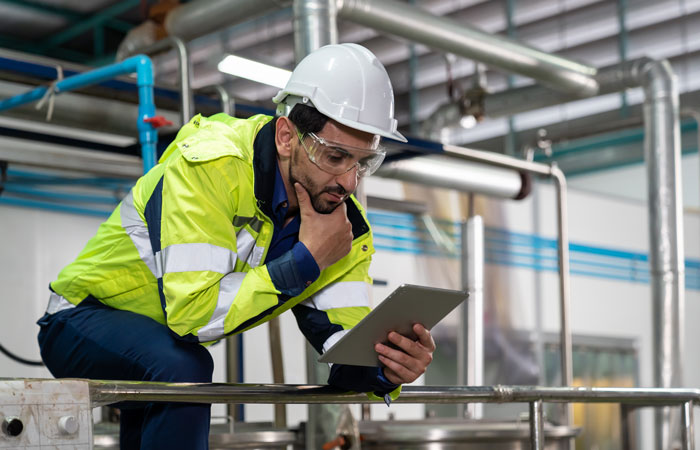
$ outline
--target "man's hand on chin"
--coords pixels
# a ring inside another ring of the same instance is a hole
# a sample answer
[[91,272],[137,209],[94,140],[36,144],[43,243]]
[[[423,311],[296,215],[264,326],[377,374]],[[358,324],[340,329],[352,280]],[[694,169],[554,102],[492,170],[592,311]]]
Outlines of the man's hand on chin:
[[386,379],[395,384],[404,384],[413,382],[424,373],[428,365],[432,362],[435,343],[429,331],[420,324],[414,324],[413,329],[418,339],[414,341],[393,331],[388,334],[388,340],[401,350],[394,349],[386,345],[380,344],[375,344],[375,350],[381,363],[385,366],[383,370]]

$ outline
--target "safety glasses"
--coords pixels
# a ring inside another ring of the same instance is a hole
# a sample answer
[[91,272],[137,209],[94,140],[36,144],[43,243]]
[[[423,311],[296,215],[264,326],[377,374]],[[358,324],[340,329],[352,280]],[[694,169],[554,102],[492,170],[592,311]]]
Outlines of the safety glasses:
[[370,175],[378,169],[385,157],[385,151],[379,147],[379,136],[376,136],[372,146],[375,149],[358,148],[338,143],[331,142],[313,133],[302,134],[297,128],[297,135],[309,158],[317,167],[326,172],[335,175],[343,175],[357,166],[358,177]]

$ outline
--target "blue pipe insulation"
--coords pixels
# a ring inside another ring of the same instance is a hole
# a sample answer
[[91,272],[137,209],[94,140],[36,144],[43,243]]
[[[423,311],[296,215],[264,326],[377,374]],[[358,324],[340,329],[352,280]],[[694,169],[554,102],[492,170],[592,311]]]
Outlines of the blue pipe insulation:
[[0,197],[0,204],[23,207],[44,209],[54,211],[94,216],[103,218],[107,218],[113,211],[100,210],[96,210],[93,208],[76,207],[49,202],[34,200],[5,197]]
[[[144,55],[136,55],[123,61],[90,71],[68,77],[55,83],[55,94],[99,83],[122,75],[136,72],[139,100],[139,111],[137,121],[137,127],[139,131],[139,141],[142,147],[142,158],[145,172],[151,169],[156,163],[157,130],[149,123],[143,120],[155,116],[155,109],[153,89],[154,79],[152,61]],[[0,111],[5,110],[41,99],[47,92],[50,87],[40,86],[26,93],[15,96],[8,99],[0,100]]]
[[85,185],[98,188],[115,190],[120,189],[128,192],[137,180],[128,178],[94,177],[76,178],[60,176],[37,172],[14,169],[10,168],[7,172],[9,183],[18,184],[59,185]]
[[17,186],[9,183],[4,186],[3,193],[40,197],[44,198],[68,202],[91,203],[105,203],[115,207],[119,203],[119,199],[115,196],[104,196],[84,194],[79,194],[52,192],[39,189]]

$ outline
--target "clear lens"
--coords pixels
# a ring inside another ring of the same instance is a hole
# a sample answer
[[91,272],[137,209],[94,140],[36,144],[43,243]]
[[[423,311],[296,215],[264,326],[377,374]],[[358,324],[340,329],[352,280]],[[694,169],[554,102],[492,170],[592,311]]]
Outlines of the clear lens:
[[[308,155],[310,160],[323,170],[334,175],[341,175],[351,170],[357,165],[359,176],[370,175],[378,169],[385,157],[385,151],[378,147],[378,139],[371,145],[377,150],[358,148],[330,142],[311,133],[305,136],[298,132],[299,138]],[[306,137],[311,138],[310,141]]]

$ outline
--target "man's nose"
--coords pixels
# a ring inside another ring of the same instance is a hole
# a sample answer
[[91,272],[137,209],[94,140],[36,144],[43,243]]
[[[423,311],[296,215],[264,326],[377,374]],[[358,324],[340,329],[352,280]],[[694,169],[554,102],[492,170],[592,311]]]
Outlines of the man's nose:
[[337,176],[336,181],[339,185],[343,187],[348,194],[350,194],[354,192],[359,182],[359,176],[358,172],[359,168],[356,164],[352,169],[345,173],[341,175]]

